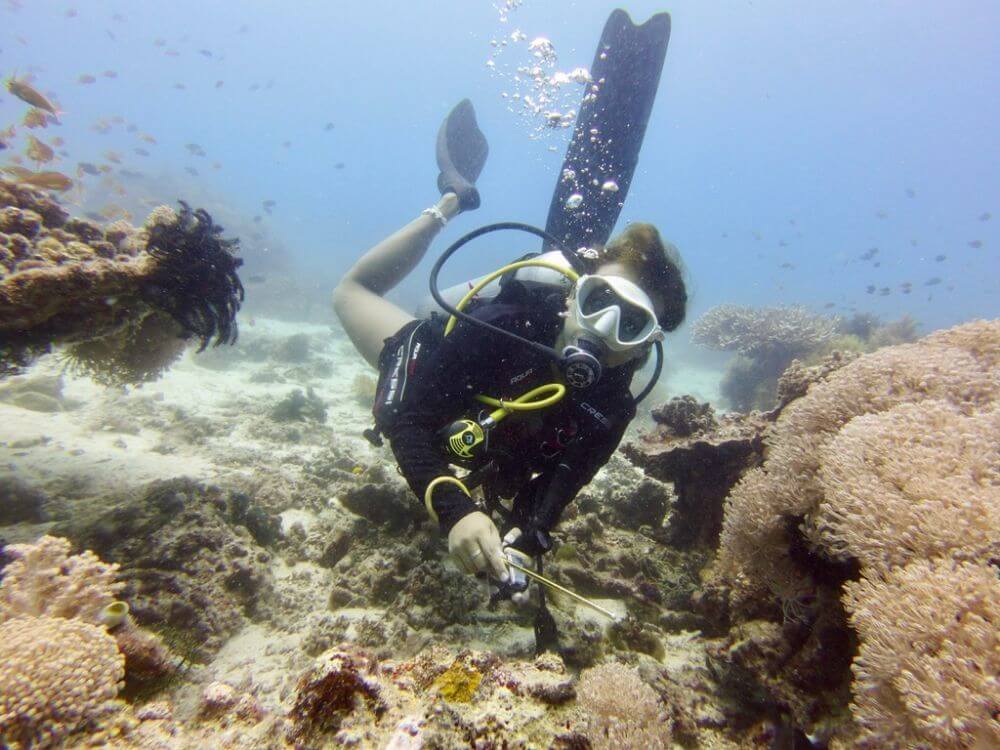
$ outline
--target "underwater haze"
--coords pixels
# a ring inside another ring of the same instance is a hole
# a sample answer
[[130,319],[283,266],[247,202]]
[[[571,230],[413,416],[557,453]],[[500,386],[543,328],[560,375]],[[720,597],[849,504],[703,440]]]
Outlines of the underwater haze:
[[[0,0],[0,749],[440,750],[822,750],[826,748],[1000,749],[1000,3],[810,0],[408,0]],[[513,273],[508,265],[543,248],[532,232],[470,232],[498,222],[523,222],[563,246]],[[459,321],[428,314],[431,270],[441,260],[439,285]],[[469,292],[474,280],[495,272],[503,281]]]
[[[570,132],[545,130],[502,95],[513,90],[512,70],[531,61],[526,45],[539,36],[553,42],[560,71],[589,66],[609,5],[603,2],[524,2],[504,14],[491,3],[299,2],[278,9],[271,3],[56,3],[4,3],[0,63],[8,74],[32,75],[41,89],[54,93],[66,115],[60,132],[70,155],[59,164],[71,173],[78,161],[100,162],[107,150],[121,152],[121,168],[149,176],[148,190],[163,202],[202,193],[248,220],[255,215],[292,264],[288,270],[334,281],[363,251],[435,199],[433,141],[441,117],[461,98],[471,97],[492,152],[479,184],[484,207],[447,227],[439,246],[479,224],[511,219],[542,225]],[[1000,11],[988,2],[945,4],[892,2],[845,7],[842,3],[678,2],[670,8],[674,30],[638,170],[620,221],[652,221],[681,251],[693,289],[691,317],[722,301],[759,305],[787,303],[843,314],[862,309],[889,318],[910,314],[928,330],[997,311],[997,222],[979,220],[998,208],[997,83],[1000,54],[990,32]],[[480,274],[534,246],[506,236],[456,262],[456,276]],[[426,293],[426,263],[397,292],[408,305]],[[638,0],[627,8],[638,23],[664,6]],[[22,103],[7,94],[0,101],[1,121],[14,121]],[[528,39],[507,46],[490,69],[496,46],[519,29]],[[116,116],[124,119],[101,135],[92,128]],[[155,136],[155,147],[138,140],[138,132]],[[244,245],[262,244],[243,233]],[[184,148],[200,145],[203,157]],[[878,256],[860,259],[873,246]]]

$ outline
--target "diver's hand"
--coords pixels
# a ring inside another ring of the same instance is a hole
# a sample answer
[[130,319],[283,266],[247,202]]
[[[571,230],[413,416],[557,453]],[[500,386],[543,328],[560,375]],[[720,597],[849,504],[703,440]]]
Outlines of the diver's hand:
[[448,537],[449,552],[457,561],[460,567],[466,572],[472,574],[484,572],[506,583],[509,577],[498,530],[491,519],[484,513],[476,511],[461,518],[450,531]]
[[[512,602],[519,605],[527,603],[530,599],[529,582],[525,573],[511,566],[510,571],[509,587],[512,592],[510,597]],[[514,527],[503,537],[503,553],[508,559],[522,567],[528,567],[532,564],[530,557],[520,550],[512,546],[521,537],[522,533],[519,528]]]

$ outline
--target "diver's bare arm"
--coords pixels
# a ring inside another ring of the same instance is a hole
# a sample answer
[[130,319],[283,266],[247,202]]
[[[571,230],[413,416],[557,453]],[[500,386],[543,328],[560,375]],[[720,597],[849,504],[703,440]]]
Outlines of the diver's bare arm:
[[[377,366],[377,361],[384,339],[392,335],[414,317],[383,297],[415,268],[423,258],[433,239],[441,229],[441,222],[430,214],[421,215],[367,251],[344,276],[333,292],[334,308],[347,334],[363,357],[373,366]],[[447,193],[437,202],[437,208],[447,220],[459,213],[459,202],[455,193]]]

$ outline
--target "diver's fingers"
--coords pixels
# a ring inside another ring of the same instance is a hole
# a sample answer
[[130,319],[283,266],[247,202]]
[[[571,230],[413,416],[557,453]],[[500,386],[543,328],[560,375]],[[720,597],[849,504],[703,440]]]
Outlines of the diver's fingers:
[[482,552],[482,558],[484,562],[484,568],[494,577],[504,582],[509,581],[509,575],[506,562],[500,540],[499,533],[494,529],[487,539],[480,542],[480,548]]
[[471,574],[475,572],[475,568],[471,563],[469,559],[469,555],[463,547],[456,547],[452,552],[453,557],[463,573]]

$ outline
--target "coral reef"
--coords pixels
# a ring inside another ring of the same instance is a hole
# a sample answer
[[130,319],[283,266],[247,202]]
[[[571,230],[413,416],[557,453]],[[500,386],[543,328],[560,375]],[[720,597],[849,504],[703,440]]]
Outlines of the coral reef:
[[675,437],[688,437],[694,434],[708,431],[715,428],[717,424],[714,410],[709,403],[699,403],[693,396],[685,395],[673,399],[657,408],[652,409],[651,415],[655,423],[665,425]]
[[69,540],[51,536],[43,536],[34,544],[7,545],[5,553],[12,560],[4,569],[4,575],[0,583],[0,621],[17,617],[42,616],[61,618],[77,618],[91,624],[99,624],[103,610],[116,599],[123,586],[117,580],[117,566],[104,564],[93,552],[88,550],[78,555],[70,555],[71,547]]
[[300,421],[312,420],[322,423],[326,421],[327,411],[325,402],[315,394],[314,390],[310,386],[304,395],[301,389],[294,389],[288,396],[273,407],[270,413],[272,419],[279,422]]
[[641,680],[636,670],[617,663],[607,663],[582,672],[578,689],[579,702],[591,715],[587,729],[593,750],[612,750],[622,748],[645,748],[651,750],[665,749],[671,747],[671,731],[657,693]]
[[[732,488],[747,469],[759,465],[763,456],[763,433],[770,423],[768,416],[728,414],[719,418],[711,428],[697,430],[686,436],[678,436],[674,427],[663,425],[653,432],[625,445],[623,451],[626,457],[653,477],[672,484],[676,500],[673,504],[668,524],[669,543],[682,547],[714,547],[722,527],[723,502]],[[688,414],[691,402],[674,400]]]
[[861,649],[853,665],[854,677],[852,713],[861,729],[859,740],[868,747],[995,747],[1000,745],[1000,633],[1000,583],[995,566],[939,559],[917,561],[882,575],[870,575],[845,585],[845,600],[851,623],[861,639]]
[[124,661],[113,639],[103,629],[74,618],[19,616],[0,623],[0,745],[13,748],[60,747],[69,734],[92,723],[109,710],[109,704],[117,695],[124,676]]
[[[129,601],[135,620],[145,626],[190,634],[197,644],[196,653],[202,657],[218,649],[225,638],[237,631],[265,600],[272,586],[268,553],[257,544],[248,528],[234,524],[230,499],[221,490],[186,479],[156,482],[137,495],[86,516],[82,513],[58,526],[58,532],[120,566],[120,578],[124,582],[123,597]],[[236,505],[245,508],[244,499],[237,498]]]
[[[815,670],[796,669],[798,684],[788,677],[763,689],[769,700],[792,712],[801,726],[833,714],[851,674],[832,657],[853,653],[851,625],[858,638],[851,710],[856,723],[842,732],[860,731],[863,744],[967,747],[996,734],[997,684],[979,682],[983,674],[995,674],[996,628],[984,625],[995,617],[998,594],[995,565],[1000,553],[1000,449],[995,438],[1000,430],[1000,321],[977,321],[933,334],[917,342],[881,349],[830,371],[784,408],[766,439],[766,459],[762,467],[749,470],[727,499],[718,562],[702,596],[728,599],[733,626],[721,669],[739,668],[735,654],[757,653],[750,663],[757,674],[782,674],[789,663],[788,646],[813,641],[826,652],[822,675],[801,680]],[[952,700],[963,691],[979,691],[986,698],[959,705]],[[758,631],[770,636],[744,634],[756,622]]]
[[179,214],[166,207],[157,208],[139,230],[117,221],[103,228],[84,219],[70,219],[60,207],[40,192],[0,179],[0,375],[11,374],[54,345],[72,345],[69,358],[87,373],[100,373],[102,381],[117,384],[141,383],[155,378],[180,354],[184,338],[197,337],[203,350],[214,337],[216,345],[236,340],[235,316],[244,295],[236,271],[241,261],[233,255],[237,243],[219,238],[220,231],[205,211],[191,211],[184,203]]

